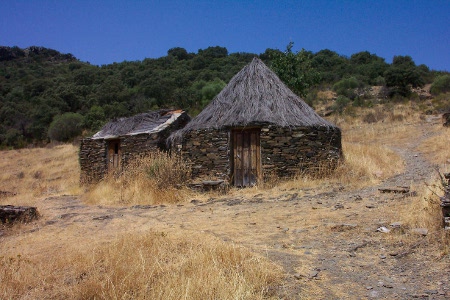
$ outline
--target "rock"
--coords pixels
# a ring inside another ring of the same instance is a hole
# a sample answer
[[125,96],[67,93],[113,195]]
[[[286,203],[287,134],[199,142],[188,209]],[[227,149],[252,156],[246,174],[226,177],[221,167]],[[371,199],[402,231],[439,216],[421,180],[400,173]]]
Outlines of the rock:
[[320,271],[314,270],[312,271],[308,274],[309,279],[310,278],[316,278],[318,276],[319,272]]
[[299,280],[304,277],[303,276],[303,275],[298,273],[294,275],[294,278],[298,280]]
[[29,222],[39,217],[36,207],[22,206],[4,205],[0,205],[0,222],[3,223],[10,224],[16,222]]
[[339,203],[334,206],[334,210],[343,209],[344,209],[344,205],[340,203]]
[[424,236],[428,235],[428,229],[424,228],[415,228],[411,230],[413,231],[412,232],[416,234],[418,234]]
[[396,228],[400,228],[402,224],[402,222],[394,222],[390,224],[391,227]]
[[379,227],[376,231],[384,233],[389,233],[390,231],[389,229],[383,226]]

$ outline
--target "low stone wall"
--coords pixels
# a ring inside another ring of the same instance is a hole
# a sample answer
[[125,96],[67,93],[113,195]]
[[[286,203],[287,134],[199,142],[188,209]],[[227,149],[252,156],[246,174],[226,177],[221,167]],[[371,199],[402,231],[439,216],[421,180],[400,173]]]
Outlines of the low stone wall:
[[147,153],[156,151],[161,150],[159,145],[160,143],[160,137],[158,133],[154,133],[152,134],[142,134],[130,136],[125,136],[120,138],[121,160],[122,168],[126,166],[130,160],[135,157],[140,155],[144,155]]
[[[274,175],[278,177],[289,177],[302,172],[308,173],[334,169],[342,157],[341,132],[339,128],[315,127],[289,128],[272,126],[268,125],[261,128],[260,140],[263,177],[267,179]],[[188,133],[184,136],[180,151],[182,157],[191,162],[193,178],[213,180],[218,179],[229,180],[231,173],[231,167],[230,154],[232,150],[229,130],[196,130]]]
[[198,130],[187,133],[183,138],[183,142],[180,151],[182,156],[192,167],[192,178],[217,179],[228,180],[228,177],[231,171],[230,168],[229,130]]
[[263,174],[265,178],[273,174],[279,177],[289,177],[303,172],[307,173],[318,172],[335,168],[342,157],[341,133],[339,128],[315,127],[287,128],[271,126],[262,127],[260,137]]
[[96,182],[102,179],[107,172],[107,146],[105,140],[97,140],[89,138],[81,139],[79,157],[80,168],[81,170],[80,177],[80,182],[83,184]]

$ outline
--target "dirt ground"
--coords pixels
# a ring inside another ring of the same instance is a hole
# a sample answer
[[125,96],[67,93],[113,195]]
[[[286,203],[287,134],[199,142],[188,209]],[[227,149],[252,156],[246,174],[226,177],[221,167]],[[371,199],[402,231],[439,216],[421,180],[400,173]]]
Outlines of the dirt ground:
[[[117,207],[87,206],[76,196],[49,197],[38,207],[43,217],[38,222],[23,226],[21,236],[4,234],[0,239],[4,249],[8,249],[8,244],[19,237],[25,241],[34,235],[50,235],[59,239],[58,249],[62,251],[66,245],[74,243],[90,243],[100,239],[106,241],[128,232],[143,232],[151,229],[169,234],[173,231],[183,231],[187,236],[194,231],[217,237],[227,242],[238,244],[267,257],[284,268],[286,275],[285,283],[277,291],[278,298],[287,299],[450,299],[450,256],[440,251],[433,232],[429,231],[427,235],[415,234],[413,228],[395,228],[390,224],[400,221],[398,210],[408,210],[413,195],[380,193],[378,188],[390,186],[408,186],[418,190],[436,174],[433,165],[415,148],[430,135],[426,125],[422,125],[422,135],[393,149],[405,160],[406,167],[404,172],[385,181],[379,185],[356,190],[348,190],[342,185],[331,185],[319,193],[312,189],[292,189],[275,196],[262,192],[253,196],[232,197],[225,195],[202,201],[194,199],[190,202],[182,205]],[[50,254],[57,249],[36,242],[36,246],[27,248],[30,253]],[[388,234],[376,230],[383,226],[391,230]]]

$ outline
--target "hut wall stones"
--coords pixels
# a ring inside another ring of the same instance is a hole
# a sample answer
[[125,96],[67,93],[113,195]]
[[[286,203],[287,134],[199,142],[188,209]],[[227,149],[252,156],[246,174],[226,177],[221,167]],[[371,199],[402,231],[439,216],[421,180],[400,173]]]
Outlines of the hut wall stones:
[[[139,115],[133,117],[110,122],[104,128],[91,138],[86,138],[81,140],[79,156],[79,160],[81,171],[80,179],[81,183],[94,183],[99,181],[106,176],[111,169],[112,162],[111,153],[117,151],[117,156],[118,168],[113,170],[120,172],[130,161],[134,157],[141,156],[159,150],[163,151],[167,150],[166,145],[166,139],[172,132],[183,127],[189,122],[190,118],[184,111],[171,111],[165,110],[163,111],[151,112]],[[113,149],[116,144],[117,149]]]
[[[341,136],[340,128],[334,127],[309,127],[291,128],[266,125],[261,128],[260,139],[261,159],[263,178],[267,179],[274,175],[278,177],[289,177],[304,172],[313,172],[322,169],[334,169],[342,157]],[[193,178],[209,180],[213,179],[229,180],[232,175],[230,154],[232,148],[229,130],[199,130],[186,133],[181,149],[181,155],[191,163]]]
[[191,173],[193,178],[216,179],[228,180],[230,169],[230,161],[229,157],[230,153],[229,144],[229,135],[228,131],[222,130],[199,130],[197,131],[189,132],[186,136],[185,142],[181,145],[181,156],[191,164]]
[[341,143],[341,133],[338,128],[316,127],[284,128],[286,127],[267,126],[262,128],[260,137],[261,145],[261,159],[264,179],[273,174],[279,177],[290,177],[306,171],[310,173],[319,171],[323,168],[334,169],[342,156]]
[[104,140],[97,140],[89,138],[86,138],[81,140],[79,156],[79,160],[81,171],[80,175],[80,179],[81,183],[89,183],[99,181],[107,172],[107,151],[106,144]]

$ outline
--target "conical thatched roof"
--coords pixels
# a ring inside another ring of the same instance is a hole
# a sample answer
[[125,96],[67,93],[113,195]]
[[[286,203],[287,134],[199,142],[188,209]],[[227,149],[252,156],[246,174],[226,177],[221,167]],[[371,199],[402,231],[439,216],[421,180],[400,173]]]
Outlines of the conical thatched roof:
[[179,110],[166,110],[151,111],[126,118],[120,118],[109,122],[98,132],[91,138],[96,139],[112,139],[127,135],[135,135],[144,133],[148,134],[158,132],[163,130],[175,121],[180,116],[186,112]]
[[335,127],[332,124],[322,118],[309,106],[299,97],[292,92],[261,60],[255,57],[252,62],[235,75],[224,89],[213,99],[211,103],[184,128],[176,133],[177,136],[191,130],[204,129],[210,128],[215,129],[223,128],[253,126],[267,123],[284,127],[303,127],[316,126]]

